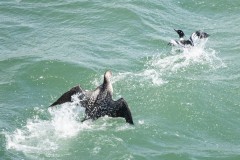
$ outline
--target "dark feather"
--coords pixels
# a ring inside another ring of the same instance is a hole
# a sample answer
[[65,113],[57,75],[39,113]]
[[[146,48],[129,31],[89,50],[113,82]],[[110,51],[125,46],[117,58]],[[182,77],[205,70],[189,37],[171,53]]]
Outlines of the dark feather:
[[115,107],[116,105],[115,112],[116,117],[121,117],[125,118],[126,122],[132,124],[132,125],[134,124],[132,119],[132,115],[127,103],[123,98],[118,99],[120,100],[115,101]]
[[67,102],[72,102],[72,96],[76,94],[80,93],[78,97],[80,101],[81,106],[85,108],[85,117],[82,121],[82,122],[88,119],[92,119],[95,120],[106,115],[112,117],[121,117],[125,118],[126,122],[132,124],[134,124],[132,118],[131,112],[126,101],[122,98],[116,101],[115,102],[112,98],[112,85],[110,81],[111,73],[110,71],[107,71],[104,76],[104,82],[93,91],[86,91],[82,90],[79,86],[74,87],[65,93],[56,101],[51,105],[50,104],[51,107],[57,105]]
[[78,86],[76,86],[70,89],[70,90],[66,92],[61,96],[60,97],[60,98],[56,100],[53,104],[50,105],[50,107],[54,107],[53,106],[62,104],[66,102],[72,102],[72,98],[71,97],[76,94],[78,93],[82,93],[82,89]]
[[180,42],[182,46],[190,45],[193,46],[192,42],[189,40],[181,40]]

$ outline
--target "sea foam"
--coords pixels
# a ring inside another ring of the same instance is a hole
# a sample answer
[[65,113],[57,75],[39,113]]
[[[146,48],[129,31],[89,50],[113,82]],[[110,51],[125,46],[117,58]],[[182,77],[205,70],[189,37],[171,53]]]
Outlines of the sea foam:
[[215,50],[210,48],[206,48],[206,44],[207,40],[199,42],[197,45],[193,46],[195,47],[185,48],[177,48],[173,47],[170,53],[171,54],[159,55],[156,56],[147,64],[159,72],[164,73],[164,74],[168,72],[176,72],[182,70],[184,70],[193,66],[200,65],[208,67],[210,69],[216,69],[221,68],[226,66],[223,62],[218,56],[217,58],[217,54]]
[[175,73],[179,72],[183,72],[187,70],[196,68],[198,70],[203,68],[209,70],[213,70],[221,68],[226,67],[225,63],[217,55],[216,51],[210,48],[206,48],[207,39],[200,42],[193,47],[187,48],[177,48],[173,47],[169,53],[159,53],[155,55],[148,59],[142,70],[134,72],[123,72],[115,74],[112,79],[112,82],[115,83],[119,81],[131,81],[138,85],[144,84],[145,83],[149,83],[156,86],[160,86],[164,84],[168,83],[168,78],[165,78]]
[[45,114],[50,114],[50,119],[46,120],[39,118],[41,116],[36,115],[26,121],[26,124],[12,132],[4,132],[6,139],[6,149],[12,149],[17,150],[29,155],[29,154],[40,155],[42,154],[50,156],[57,150],[62,146],[66,144],[62,143],[66,140],[78,135],[81,131],[91,129],[93,128],[91,121],[87,121],[82,124],[80,118],[83,117],[84,109],[80,106],[76,106],[77,100],[72,103],[66,103],[58,107],[48,108]]

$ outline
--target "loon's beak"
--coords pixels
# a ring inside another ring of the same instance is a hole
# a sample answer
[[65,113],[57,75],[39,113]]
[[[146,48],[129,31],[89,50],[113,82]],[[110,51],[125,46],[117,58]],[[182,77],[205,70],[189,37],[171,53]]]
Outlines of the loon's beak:
[[177,32],[177,30],[175,29],[173,30]]

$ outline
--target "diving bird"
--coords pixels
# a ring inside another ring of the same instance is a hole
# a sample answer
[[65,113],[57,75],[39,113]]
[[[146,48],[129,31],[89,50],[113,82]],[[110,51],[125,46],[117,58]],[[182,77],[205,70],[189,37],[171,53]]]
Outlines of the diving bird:
[[106,71],[104,75],[104,79],[102,84],[92,91],[83,90],[80,86],[76,86],[72,88],[57,99],[54,103],[49,106],[51,107],[68,102],[72,102],[72,97],[73,95],[77,95],[80,101],[81,106],[85,108],[85,116],[82,122],[89,119],[95,120],[106,115],[110,117],[121,117],[125,118],[126,122],[130,124],[134,124],[133,121],[131,112],[126,101],[122,98],[121,98],[116,101],[115,102],[112,98],[113,93],[113,89],[111,81],[112,73],[111,71]]
[[189,39],[185,40],[184,37],[185,35],[183,31],[182,30],[178,30],[174,29],[178,34],[179,36],[179,40],[171,40],[169,43],[169,45],[176,46],[184,47],[184,48],[186,47],[190,47],[195,46],[200,39],[204,39],[210,36],[209,35],[209,34],[206,33],[201,31],[197,31],[192,33]]

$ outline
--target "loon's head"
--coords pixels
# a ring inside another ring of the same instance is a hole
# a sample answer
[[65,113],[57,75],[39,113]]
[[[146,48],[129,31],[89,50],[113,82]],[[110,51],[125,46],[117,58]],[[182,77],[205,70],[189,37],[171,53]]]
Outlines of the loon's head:
[[113,94],[113,89],[111,81],[112,74],[113,73],[109,70],[105,72],[104,77],[103,88],[104,86],[105,90],[106,88],[111,97]]
[[109,70],[105,72],[104,77],[104,82],[105,82],[109,83],[112,76],[112,72]]
[[183,31],[181,30],[179,30],[173,29],[178,33],[179,37],[179,38],[183,38],[185,35]]

